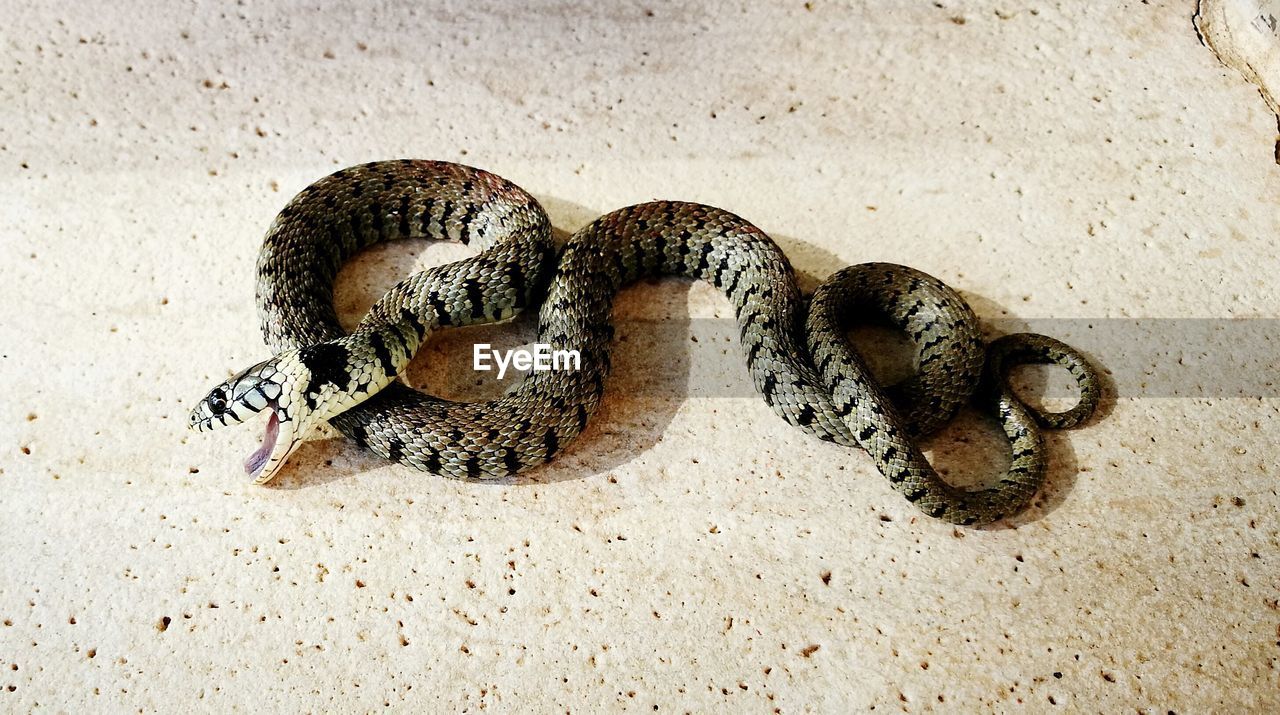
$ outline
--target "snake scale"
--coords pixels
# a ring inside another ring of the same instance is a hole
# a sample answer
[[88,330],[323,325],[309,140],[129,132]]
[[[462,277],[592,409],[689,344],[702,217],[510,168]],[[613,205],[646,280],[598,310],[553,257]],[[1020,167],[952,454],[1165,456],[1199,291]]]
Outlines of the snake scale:
[[[447,162],[400,160],[364,164],[339,171],[308,186],[285,206],[268,230],[257,265],[257,301],[263,332],[274,357],[247,369],[214,388],[190,414],[190,427],[201,430],[242,421],[270,407],[265,440],[244,466],[259,484],[271,479],[296,447],[326,421],[369,451],[420,470],[465,479],[499,478],[545,463],[580,433],[600,402],[610,367],[612,303],[619,289],[644,276],[674,275],[709,281],[726,295],[735,309],[748,370],[762,397],[785,421],[820,439],[866,450],[894,488],[929,516],[960,524],[991,523],[1027,507],[1044,479],[1046,457],[1040,427],[1069,427],[1089,417],[1099,399],[1099,378],[1087,361],[1074,349],[1046,336],[1017,333],[984,346],[975,315],[960,296],[937,279],[908,267],[879,263],[850,266],[823,282],[806,304],[785,255],[763,231],[729,211],[692,203],[657,200],[605,214],[576,233],[557,254],[547,213],[529,193],[490,172]],[[429,334],[437,329],[504,320],[540,302],[537,343],[580,352],[579,368],[531,372],[502,398],[461,404],[422,394],[394,381]],[[340,327],[333,305],[333,282],[344,261],[368,245],[401,238],[453,239],[480,249],[473,257],[412,274],[381,297],[350,335]],[[1012,463],[1000,480],[980,490],[958,489],[937,476],[915,441],[938,427],[976,394],[994,409],[1011,445]],[[890,389],[880,387],[845,339],[852,317],[876,314],[906,332],[917,344],[918,373]],[[1023,404],[1005,384],[1008,367],[1029,361],[1064,365],[1080,386],[1081,401],[1066,413],[1048,413]]]

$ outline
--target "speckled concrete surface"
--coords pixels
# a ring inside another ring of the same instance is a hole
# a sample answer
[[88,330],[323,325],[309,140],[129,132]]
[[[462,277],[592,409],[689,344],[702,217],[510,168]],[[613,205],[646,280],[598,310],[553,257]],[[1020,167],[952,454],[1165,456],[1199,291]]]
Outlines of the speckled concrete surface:
[[[256,430],[188,435],[185,412],[216,379],[265,356],[254,316],[252,267],[264,227],[292,193],[341,165],[402,156],[456,159],[501,173],[541,197],[564,232],[612,208],[657,197],[703,201],[740,212],[777,237],[802,271],[820,278],[851,262],[886,259],[927,270],[965,291],[984,318],[1031,324],[1078,343],[1110,368],[1127,348],[1156,380],[1162,359],[1183,350],[1174,332],[1152,348],[1094,340],[1091,326],[1179,318],[1260,319],[1279,315],[1276,122],[1256,90],[1197,41],[1193,3],[890,2],[845,7],[821,1],[747,4],[448,3],[436,8],[148,2],[90,13],[77,4],[6,3],[0,66],[0,238],[4,315],[0,323],[0,562],[0,707],[4,710],[353,709],[640,711],[1051,710],[1190,712],[1280,708],[1276,453],[1280,424],[1275,393],[1226,397],[1196,382],[1174,398],[1120,372],[1106,414],[1081,429],[1049,436],[1056,467],[1041,504],[1009,525],[966,531],[922,518],[881,479],[864,455],[802,437],[753,396],[733,343],[691,339],[729,307],[710,287],[671,280],[638,286],[620,300],[619,319],[671,328],[623,330],[606,403],[584,436],[554,464],[516,483],[474,485],[406,472],[331,438],[305,446],[276,488],[250,487],[238,468]],[[456,254],[409,245],[372,252],[342,274],[341,311],[348,321],[406,270]],[[973,415],[928,444],[959,481],[982,478],[1007,462],[991,429]],[[410,381],[465,398],[502,387],[439,367],[464,363],[472,336],[453,334],[418,360]]]

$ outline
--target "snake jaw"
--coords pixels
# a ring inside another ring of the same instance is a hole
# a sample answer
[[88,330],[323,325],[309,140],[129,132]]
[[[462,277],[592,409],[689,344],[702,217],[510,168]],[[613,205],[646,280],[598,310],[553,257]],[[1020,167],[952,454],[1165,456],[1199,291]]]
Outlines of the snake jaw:
[[261,446],[247,457],[244,463],[245,472],[253,479],[255,484],[262,485],[273,479],[302,441],[294,430],[294,422],[288,418],[287,413],[282,420],[282,411],[273,403],[268,419]]

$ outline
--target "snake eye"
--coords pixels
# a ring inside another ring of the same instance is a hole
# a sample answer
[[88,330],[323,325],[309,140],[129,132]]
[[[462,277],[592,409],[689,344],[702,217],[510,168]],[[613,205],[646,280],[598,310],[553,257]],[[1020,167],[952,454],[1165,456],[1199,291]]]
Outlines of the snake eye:
[[222,388],[218,388],[211,393],[208,399],[208,403],[211,409],[215,414],[223,412],[226,406],[225,393]]

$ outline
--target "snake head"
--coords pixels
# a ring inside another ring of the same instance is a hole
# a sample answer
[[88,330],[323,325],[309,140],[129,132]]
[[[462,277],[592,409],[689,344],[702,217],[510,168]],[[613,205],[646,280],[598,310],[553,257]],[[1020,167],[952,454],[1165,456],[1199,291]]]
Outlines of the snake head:
[[268,482],[305,437],[296,428],[298,422],[294,407],[300,405],[298,379],[282,366],[289,363],[287,353],[249,367],[212,389],[190,413],[189,428],[198,431],[212,430],[223,426],[240,423],[264,410],[269,412],[265,433],[260,447],[245,459],[244,470],[259,484]]

